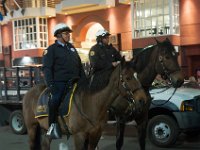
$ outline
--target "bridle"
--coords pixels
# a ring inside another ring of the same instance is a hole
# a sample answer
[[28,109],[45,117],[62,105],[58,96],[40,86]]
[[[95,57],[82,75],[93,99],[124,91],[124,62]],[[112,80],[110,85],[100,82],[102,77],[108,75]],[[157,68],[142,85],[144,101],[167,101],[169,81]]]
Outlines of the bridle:
[[133,99],[132,98],[134,94],[132,93],[134,93],[138,90],[142,89],[142,86],[141,85],[133,90],[131,90],[127,83],[127,81],[126,83],[123,79],[123,76],[124,75],[120,74],[120,80],[121,84],[127,95],[127,98]]
[[[126,81],[123,80],[123,74],[121,72],[121,64],[118,65],[120,65],[119,74],[120,74],[119,77],[120,75],[119,85],[118,85],[119,87],[121,82],[121,85],[125,91],[126,95],[124,96],[127,101],[129,105],[128,108],[132,109],[131,110],[131,114],[133,114],[136,110],[136,103],[134,98],[133,97],[135,92],[142,89],[141,83],[139,86],[132,90],[128,85]],[[133,75],[129,80],[133,79],[134,77],[137,81],[137,77],[134,73]],[[123,93],[121,90],[120,93]],[[119,88],[120,90],[120,87]]]
[[172,83],[170,75],[175,73],[179,71],[180,71],[180,69],[170,72],[164,64],[163,57],[162,55],[161,57],[160,51],[159,49],[158,57],[159,63],[160,63],[164,73],[161,74],[161,76],[163,79],[167,79]]
[[[131,90],[131,89],[123,79],[123,74],[121,72],[121,64],[118,65],[120,65],[119,68],[120,66],[119,71],[119,76],[118,89],[120,91],[120,93],[124,93],[121,91],[119,89],[120,89],[120,85],[122,86],[125,91],[127,95],[126,98],[129,104],[129,108],[130,106],[133,114],[136,109],[135,106],[135,100],[133,98],[134,92],[136,92],[138,90],[142,89],[142,86],[141,85],[133,90]],[[94,127],[95,127],[95,123],[82,111],[81,112],[81,108],[78,105],[76,99],[74,99],[74,102],[77,108],[77,109],[82,116]],[[132,78],[136,78],[133,74]]]
[[[163,56],[160,55],[160,51],[158,55],[158,57],[159,61],[164,72],[165,73],[160,76],[163,78],[163,76],[166,76],[168,80],[172,83],[172,81],[170,75],[171,74],[173,74],[181,70],[179,69],[172,72],[169,72],[169,71],[164,64],[163,60]],[[174,90],[172,94],[165,102],[161,104],[157,104],[153,103],[153,100],[151,103],[156,106],[161,106],[165,104],[170,101],[170,100],[175,93],[177,89],[178,88],[174,88]],[[169,89],[171,86],[167,86],[169,87],[161,91],[163,92]]]

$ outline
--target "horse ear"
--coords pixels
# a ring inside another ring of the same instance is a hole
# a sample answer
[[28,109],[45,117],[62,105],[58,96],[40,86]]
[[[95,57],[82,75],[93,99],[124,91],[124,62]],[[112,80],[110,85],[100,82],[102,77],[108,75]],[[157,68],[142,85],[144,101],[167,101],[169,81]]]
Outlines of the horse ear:
[[134,59],[132,58],[130,62],[131,69],[132,68],[136,68],[137,59],[136,58]]
[[125,56],[122,56],[120,63],[123,68],[126,64]]
[[121,60],[121,63],[124,67],[125,62],[126,64],[125,56],[123,56]]
[[169,42],[170,42],[169,38],[167,36],[166,41]]
[[154,38],[158,45],[159,44],[161,43],[155,38]]

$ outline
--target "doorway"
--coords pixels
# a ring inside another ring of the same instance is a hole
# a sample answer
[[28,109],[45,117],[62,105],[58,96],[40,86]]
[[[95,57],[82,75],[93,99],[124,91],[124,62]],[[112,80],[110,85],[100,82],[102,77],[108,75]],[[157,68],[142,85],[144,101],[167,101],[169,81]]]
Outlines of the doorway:
[[93,23],[88,29],[85,37],[85,41],[82,41],[81,43],[81,47],[79,48],[77,48],[79,54],[83,63],[88,63],[89,61],[88,54],[91,47],[96,44],[96,32],[101,29],[104,29],[102,25],[99,23]]

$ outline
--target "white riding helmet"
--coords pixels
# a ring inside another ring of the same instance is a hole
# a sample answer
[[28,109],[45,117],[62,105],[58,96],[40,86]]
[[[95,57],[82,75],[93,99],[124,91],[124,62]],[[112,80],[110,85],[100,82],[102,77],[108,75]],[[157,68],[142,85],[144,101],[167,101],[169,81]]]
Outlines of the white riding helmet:
[[67,32],[72,32],[72,31],[69,27],[69,26],[64,23],[60,23],[58,24],[53,28],[53,32],[54,36],[55,36],[60,33],[62,32],[69,31]]
[[111,35],[108,31],[104,29],[101,29],[97,31],[96,36],[97,37],[102,37]]

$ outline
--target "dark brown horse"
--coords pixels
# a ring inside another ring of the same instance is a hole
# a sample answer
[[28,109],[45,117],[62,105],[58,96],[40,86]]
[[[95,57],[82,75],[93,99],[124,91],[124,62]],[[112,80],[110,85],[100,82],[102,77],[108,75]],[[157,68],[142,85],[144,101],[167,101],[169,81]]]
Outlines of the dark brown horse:
[[[73,135],[75,148],[77,150],[81,150],[85,149],[87,142],[87,149],[94,150],[97,145],[99,140],[101,136],[102,130],[106,122],[107,115],[107,111],[111,104],[119,95],[124,96],[134,101],[134,103],[137,109],[141,109],[145,104],[147,100],[147,97],[144,91],[141,87],[140,81],[136,79],[134,75],[134,70],[126,63],[122,63],[114,69],[106,71],[101,73],[99,77],[96,77],[99,81],[103,80],[104,85],[100,87],[92,86],[94,85],[80,83],[75,91],[70,113],[68,117],[64,118],[66,123],[68,126],[70,131]],[[51,141],[47,136],[43,136],[43,140],[40,140],[41,134],[41,129],[48,130],[48,117],[35,118],[36,107],[40,94],[44,91],[45,87],[44,85],[34,87],[27,92],[23,99],[23,112],[24,118],[28,133],[29,138],[30,150],[37,150],[42,149],[46,150],[50,149],[50,145]],[[61,121],[59,119],[63,134],[65,130],[62,125]],[[107,82],[104,75],[104,74],[109,74]]]
[[[184,80],[184,78],[178,63],[177,58],[178,56],[173,46],[169,40],[169,39],[164,40],[166,41],[161,42],[157,41],[157,44],[155,45],[150,46],[141,50],[136,53],[134,60],[134,67],[138,73],[138,77],[141,83],[147,94],[150,97],[149,91],[149,89],[156,76],[159,74],[165,79],[167,79],[172,82],[172,86],[176,87],[176,88],[181,86]],[[118,99],[116,99],[112,105],[112,107],[114,110],[116,115],[117,125],[117,133],[116,150],[120,150],[123,144],[124,133],[126,120],[128,119],[127,116],[128,114],[126,113],[129,106],[129,104],[118,97]],[[151,102],[151,98],[150,98],[149,99],[142,112],[143,113],[132,112],[128,112],[129,114],[132,113],[132,115],[129,115],[129,119],[134,120],[135,120],[137,124],[138,136],[140,148],[141,150],[145,150],[145,145],[146,131],[148,119],[148,112]],[[121,101],[121,103],[118,102]]]

